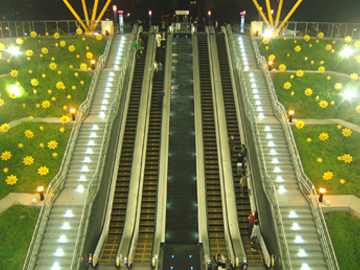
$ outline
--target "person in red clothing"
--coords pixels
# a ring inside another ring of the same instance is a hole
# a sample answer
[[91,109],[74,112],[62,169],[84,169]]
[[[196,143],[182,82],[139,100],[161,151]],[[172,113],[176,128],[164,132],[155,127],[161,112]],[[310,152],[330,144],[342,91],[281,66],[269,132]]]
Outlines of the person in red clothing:
[[249,234],[251,235],[253,227],[254,227],[254,224],[257,219],[257,211],[255,210],[251,212],[248,218],[249,220]]

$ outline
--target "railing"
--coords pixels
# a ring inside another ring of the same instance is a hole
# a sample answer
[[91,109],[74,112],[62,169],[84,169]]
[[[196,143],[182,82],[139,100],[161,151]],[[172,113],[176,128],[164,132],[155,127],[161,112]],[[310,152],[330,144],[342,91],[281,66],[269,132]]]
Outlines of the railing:
[[237,59],[233,62],[234,70],[238,70],[238,76],[244,98],[246,109],[247,114],[254,132],[254,137],[256,153],[256,156],[258,160],[261,177],[264,191],[271,204],[272,215],[275,220],[274,225],[276,228],[276,238],[279,244],[279,248],[283,269],[289,270],[293,269],[292,268],[291,260],[288,248],[283,224],[277,195],[276,188],[271,180],[266,168],[265,161],[260,140],[260,136],[256,119],[254,112],[255,111],[251,102],[248,95],[249,90],[248,90],[242,73],[242,69],[240,61],[240,57],[236,51],[234,42],[233,37],[230,26],[227,28],[228,32],[230,52],[233,59]]
[[265,72],[268,70],[266,59],[260,55],[256,41],[254,38],[253,43],[258,61],[259,67],[261,68],[266,79],[273,105],[275,106],[275,112],[282,125],[293,163],[297,177],[300,181],[299,182],[301,190],[309,201],[312,213],[315,218],[315,222],[323,248],[329,269],[340,269],[338,264],[337,259],[327,227],[319,202],[317,193],[315,187],[312,182],[307,176],[304,171],[293,134],[290,126],[288,123],[288,119],[286,111],[283,105],[278,100],[274,86],[269,72]]
[[54,201],[62,189],[68,172],[78,136],[82,122],[89,113],[91,104],[95,91],[97,83],[101,70],[105,63],[109,52],[112,41],[112,39],[109,39],[106,45],[103,55],[100,56],[97,62],[96,70],[93,76],[86,99],[79,107],[75,123],[69,138],[69,142],[65,150],[61,165],[58,173],[50,183],[47,189],[44,204],[40,212],[29,247],[28,252],[23,267],[24,270],[32,269],[34,268],[37,257],[44,234],[52,206]]
[[[76,30],[81,26],[77,20],[62,20],[52,21],[6,21],[0,22],[0,38],[13,38],[18,37],[29,36],[31,31],[36,31],[38,35],[44,36],[48,35],[52,35],[56,32],[65,35],[76,35]],[[131,24],[124,24],[123,28],[125,32],[131,33]],[[101,33],[102,28],[100,22],[94,31]],[[119,24],[114,24],[114,28],[115,32],[119,32]],[[84,25],[87,21],[83,21]],[[99,22],[101,21],[94,21]]]

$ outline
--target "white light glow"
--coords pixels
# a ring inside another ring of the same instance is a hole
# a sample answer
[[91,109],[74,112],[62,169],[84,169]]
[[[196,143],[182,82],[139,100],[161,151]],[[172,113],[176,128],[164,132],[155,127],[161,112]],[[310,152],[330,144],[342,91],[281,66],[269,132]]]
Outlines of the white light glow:
[[271,133],[270,133],[268,133],[266,137],[268,139],[274,138],[273,137]]
[[60,235],[58,242],[62,243],[66,243],[67,241],[67,239],[65,235]]
[[104,117],[105,115],[105,114],[102,110],[99,114],[100,117]]
[[115,76],[115,73],[114,72],[110,72],[109,75],[110,76]]
[[349,57],[352,53],[352,51],[350,47],[346,47],[341,51],[341,55],[344,57]]
[[254,94],[254,99],[259,99],[260,98],[258,94],[256,94],[255,96]]
[[284,193],[286,190],[284,186],[280,186],[279,189],[279,193]]
[[61,229],[65,230],[69,230],[70,228],[70,226],[68,222],[64,222],[66,223],[63,223]]
[[251,82],[255,82],[256,81],[255,78],[251,78],[250,81]]
[[98,127],[95,123],[92,127],[93,130],[98,130]]
[[85,163],[90,163],[91,161],[89,157],[85,157],[84,160]]
[[258,93],[258,89],[253,89],[253,93],[257,94]]
[[73,213],[72,210],[67,210],[65,213],[65,217],[73,217]]
[[271,149],[270,154],[271,155],[276,155],[277,153],[275,149]]
[[248,76],[253,77],[254,75],[254,73],[252,72],[248,74],[250,75]]
[[93,140],[89,140],[88,145],[92,146],[96,145],[95,144]]
[[79,185],[76,190],[77,190],[77,192],[81,193],[85,190],[84,189],[83,185]]
[[268,147],[275,147],[275,145],[273,141],[271,141],[268,143]]
[[271,127],[269,126],[265,126],[265,131],[271,131]]
[[276,182],[284,182],[283,178],[280,176],[278,176],[276,180]]
[[300,258],[301,257],[305,257],[306,255],[306,253],[304,249],[300,249],[298,254]]
[[296,212],[294,211],[290,211],[289,217],[292,218],[296,218],[297,216]]
[[79,178],[79,181],[86,181],[86,179],[85,175],[81,175]]
[[108,104],[108,100],[107,99],[103,99],[102,102],[102,104]]
[[356,93],[356,92],[355,88],[350,88],[352,89],[346,89],[342,95],[344,98],[350,100],[354,97],[355,97]]
[[113,84],[109,82],[105,85],[108,87],[111,87],[112,85]]
[[271,29],[266,29],[264,32],[264,37],[267,38],[271,38],[273,34],[273,33]]
[[257,84],[255,83],[253,83],[251,84],[252,88],[256,88],[257,86]]
[[263,111],[263,108],[260,106],[258,106],[257,109],[257,111]]
[[105,93],[104,96],[104,98],[109,98],[109,94]]
[[64,254],[63,249],[59,248],[58,248],[55,253],[55,256],[63,256]]
[[106,110],[106,106],[105,105],[101,105],[101,110]]
[[272,163],[274,164],[278,164],[279,163],[278,158],[273,158]]
[[303,263],[301,269],[302,270],[310,270],[309,266],[307,265],[309,264]]
[[295,239],[295,243],[303,243],[303,240],[301,236],[297,235]]
[[16,97],[20,96],[21,95],[21,91],[19,87],[16,85],[10,85],[8,88],[9,93]]
[[280,173],[281,171],[280,167],[276,166],[274,170],[275,173]]
[[91,148],[87,148],[86,153],[87,154],[92,154],[93,152]]
[[263,118],[264,116],[264,114],[263,113],[259,113],[259,118]]
[[90,135],[91,138],[96,138],[97,137],[95,132],[91,132]]
[[259,100],[257,100],[256,103],[256,105],[261,105],[261,101]]
[[15,55],[19,54],[20,47],[19,49],[19,47],[15,47],[13,46],[9,48],[9,52],[13,55]]
[[54,262],[51,269],[54,270],[60,270],[60,264],[58,262]]
[[297,223],[293,223],[292,228],[292,230],[299,230],[300,228],[299,224]]
[[87,166],[82,166],[81,171],[84,172],[88,172],[89,170]]
[[112,82],[114,79],[111,77],[109,77],[108,80],[110,82]]

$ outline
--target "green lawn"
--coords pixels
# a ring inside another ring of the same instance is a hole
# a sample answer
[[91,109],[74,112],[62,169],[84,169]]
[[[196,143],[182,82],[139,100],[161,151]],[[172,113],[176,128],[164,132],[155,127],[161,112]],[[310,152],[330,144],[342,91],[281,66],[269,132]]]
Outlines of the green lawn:
[[331,212],[325,216],[328,228],[335,250],[338,260],[340,268],[344,270],[351,269],[359,269],[360,263],[360,236],[359,232],[360,224],[360,220],[345,213],[341,212]]
[[0,254],[1,265],[0,269],[13,270],[21,269],[28,249],[39,212],[39,208],[29,208],[19,205],[15,205],[0,214],[0,232],[1,230],[0,239],[1,243]]

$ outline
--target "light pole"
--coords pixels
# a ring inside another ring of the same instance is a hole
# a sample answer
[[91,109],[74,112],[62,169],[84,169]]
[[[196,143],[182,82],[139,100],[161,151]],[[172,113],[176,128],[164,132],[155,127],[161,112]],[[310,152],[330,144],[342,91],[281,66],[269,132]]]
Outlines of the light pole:
[[117,6],[115,5],[113,5],[113,23],[115,24],[116,23],[117,11]]
[[70,112],[72,116],[72,120],[75,121],[75,110],[76,109],[72,108],[71,107]]
[[149,26],[153,25],[152,24],[152,20],[151,22],[152,18],[151,20],[152,16],[152,12],[153,11],[149,10]]
[[240,12],[241,17],[240,28],[241,33],[244,33],[244,29],[245,21],[246,12],[245,10]]
[[293,111],[295,110],[290,110],[289,113],[289,122],[292,122],[293,116],[295,112]]
[[319,202],[323,202],[323,197],[326,192],[326,189],[324,188],[320,188],[319,193],[320,193],[319,198]]
[[210,26],[211,18],[211,12],[209,9],[208,14],[208,26]]
[[45,198],[44,193],[44,187],[43,186],[39,186],[38,185],[37,190],[40,196],[40,200],[43,201],[44,201]]

